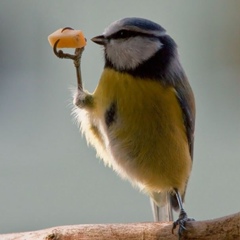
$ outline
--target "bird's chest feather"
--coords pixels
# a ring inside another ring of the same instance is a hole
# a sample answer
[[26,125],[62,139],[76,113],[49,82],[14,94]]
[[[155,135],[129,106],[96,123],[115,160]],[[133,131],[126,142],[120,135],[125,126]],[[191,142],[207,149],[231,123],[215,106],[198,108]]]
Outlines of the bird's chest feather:
[[89,140],[95,147],[100,155],[106,163],[110,165],[122,175],[126,175],[133,174],[134,169],[145,168],[152,167],[156,164],[166,167],[166,158],[171,157],[170,144],[176,149],[184,147],[179,145],[175,139],[181,138],[187,143],[183,122],[182,113],[177,100],[174,88],[162,86],[160,82],[149,80],[136,79],[127,74],[119,73],[109,69],[105,69],[97,87],[93,94],[94,102],[94,110],[88,115],[91,127],[92,134],[100,140],[96,142]]

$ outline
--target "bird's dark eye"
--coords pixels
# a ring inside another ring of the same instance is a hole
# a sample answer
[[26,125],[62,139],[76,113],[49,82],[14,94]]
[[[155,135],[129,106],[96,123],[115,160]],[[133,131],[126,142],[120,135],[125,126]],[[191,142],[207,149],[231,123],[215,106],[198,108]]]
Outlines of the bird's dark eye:
[[118,35],[120,38],[126,38],[131,36],[130,32],[125,30],[123,30],[119,32]]
[[113,39],[121,39],[133,37],[137,35],[137,32],[125,30],[121,30],[115,33],[110,37]]

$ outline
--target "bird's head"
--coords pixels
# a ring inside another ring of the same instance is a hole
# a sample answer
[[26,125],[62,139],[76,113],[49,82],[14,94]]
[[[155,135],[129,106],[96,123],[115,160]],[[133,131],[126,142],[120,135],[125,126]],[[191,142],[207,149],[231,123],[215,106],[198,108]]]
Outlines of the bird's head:
[[177,46],[173,39],[167,34],[165,29],[158,24],[149,20],[141,18],[124,18],[110,24],[103,33],[104,34],[92,38],[92,41],[103,46],[104,46],[105,56],[105,67],[111,67],[119,71],[134,73],[140,71],[141,76],[141,71],[147,76],[152,73],[154,78],[156,74],[160,75],[166,72],[178,70],[179,69],[170,69],[169,67],[181,68],[178,61]]

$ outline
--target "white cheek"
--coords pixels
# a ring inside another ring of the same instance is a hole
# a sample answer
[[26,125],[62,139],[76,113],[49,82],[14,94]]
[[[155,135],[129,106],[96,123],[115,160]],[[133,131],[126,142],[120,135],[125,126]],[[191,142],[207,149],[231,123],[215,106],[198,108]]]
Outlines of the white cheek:
[[109,59],[113,64],[116,68],[121,69],[127,69],[125,70],[137,68],[137,66],[151,57],[160,49],[162,45],[160,41],[146,38],[138,37],[134,37],[136,38],[131,38],[127,40],[116,40],[112,39],[108,45],[106,47],[106,52]]

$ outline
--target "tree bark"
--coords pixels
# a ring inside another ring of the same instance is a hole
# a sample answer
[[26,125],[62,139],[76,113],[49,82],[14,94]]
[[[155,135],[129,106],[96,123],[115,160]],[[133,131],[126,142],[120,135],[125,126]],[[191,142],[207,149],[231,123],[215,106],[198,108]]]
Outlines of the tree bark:
[[[32,239],[37,240],[109,240],[107,239],[116,240],[174,240],[178,239],[177,234],[177,229],[172,235],[172,222],[165,222],[161,223],[141,223],[119,224],[92,224],[82,225],[62,226],[31,232],[13,233],[0,235],[0,240],[28,240]],[[192,240],[196,239],[205,240],[218,240],[225,239],[229,240],[233,239],[235,240],[240,239],[240,212],[235,214],[213,220],[188,222],[186,225],[187,230],[182,238],[186,240]]]

